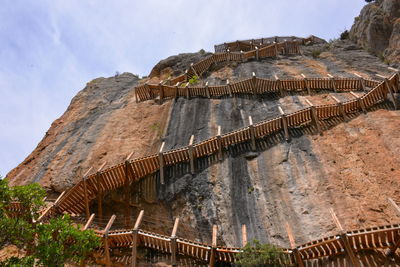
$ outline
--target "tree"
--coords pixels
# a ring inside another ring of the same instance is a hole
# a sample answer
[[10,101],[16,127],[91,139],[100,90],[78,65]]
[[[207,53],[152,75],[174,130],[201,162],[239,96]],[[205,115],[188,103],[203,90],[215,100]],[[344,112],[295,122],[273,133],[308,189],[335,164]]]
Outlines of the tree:
[[[24,256],[20,258],[12,257],[3,262],[0,262],[0,266],[64,266],[64,262],[71,261],[78,262],[86,258],[90,253],[94,249],[100,245],[100,240],[93,231],[89,230],[82,231],[76,227],[70,217],[67,215],[50,219],[48,223],[36,223],[41,211],[45,206],[44,200],[45,192],[38,184],[31,184],[23,186],[9,187],[7,181],[0,179],[0,250],[9,245],[14,245],[19,249],[24,252]],[[17,216],[10,213],[9,208],[12,204],[18,202],[21,208]]]
[[283,250],[273,245],[269,244],[261,244],[261,242],[257,240],[254,240],[248,243],[247,243],[245,247],[243,248],[243,252],[238,255],[236,263],[241,266],[244,267],[271,266],[269,267],[281,266],[289,263],[289,260],[287,254],[285,254]]

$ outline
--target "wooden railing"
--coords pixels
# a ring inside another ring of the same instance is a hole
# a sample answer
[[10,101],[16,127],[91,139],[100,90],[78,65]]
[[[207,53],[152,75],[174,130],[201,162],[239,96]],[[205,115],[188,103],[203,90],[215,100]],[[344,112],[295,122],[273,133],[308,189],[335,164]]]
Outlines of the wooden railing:
[[[171,265],[176,264],[177,255],[187,256],[203,262],[208,262],[212,266],[217,262],[234,263],[237,259],[237,255],[243,251],[241,247],[234,247],[218,246],[217,241],[217,226],[214,225],[212,233],[212,243],[203,243],[182,238],[176,235],[179,223],[179,219],[175,220],[174,226],[170,236],[142,230],[140,226],[143,216],[143,211],[141,211],[137,219],[133,229],[109,230],[116,215],[112,216],[104,231],[94,230],[100,237],[104,237],[104,246],[105,254],[108,255],[108,264],[111,263],[109,257],[111,249],[132,247],[132,253],[131,262],[132,266],[136,266],[137,255],[137,247],[142,247],[152,249],[164,253],[171,254]],[[283,253],[281,258],[282,262],[282,266],[296,264],[303,267],[310,260],[325,258],[342,254],[347,256],[354,266],[360,266],[359,261],[355,255],[360,251],[367,250],[387,249],[385,253],[388,255],[395,252],[400,245],[400,224],[395,224],[376,227],[372,227],[358,230],[344,231],[337,219],[333,211],[331,210],[334,219],[338,225],[339,231],[337,234],[303,244],[295,246],[292,234],[288,232],[289,239],[292,239],[290,248],[280,248]],[[247,243],[247,234],[242,226],[243,246]],[[395,209],[400,209],[395,203],[394,204]],[[86,223],[85,230],[88,226],[90,222]]]
[[[287,140],[290,138],[288,129],[312,123],[320,130],[320,121],[334,117],[342,117],[346,118],[347,114],[366,110],[387,98],[396,106],[393,94],[398,88],[399,74],[393,74],[391,78],[378,84],[377,86],[364,95],[360,96],[354,94],[355,98],[346,102],[326,105],[320,105],[314,106],[310,103],[310,107],[291,113],[285,114],[280,108],[281,116],[269,120],[258,122],[237,130],[209,138],[209,139],[181,148],[168,151],[162,151],[158,154],[127,161],[89,175],[85,175],[83,180],[77,183],[65,193],[53,208],[60,212],[65,212],[79,214],[84,212],[88,213],[89,202],[95,198],[99,192],[105,193],[130,184],[159,171],[161,183],[163,183],[163,175],[165,167],[170,166],[184,162],[189,162],[192,168],[196,159],[214,154],[221,155],[229,146],[245,142],[250,142],[254,145],[257,140],[279,131],[283,131]],[[286,83],[282,83],[281,86],[286,86]]]
[[[270,57],[276,57],[281,54],[287,55],[300,54],[299,41],[284,41],[286,42],[272,44],[261,47],[256,47],[250,51],[242,52],[230,52],[230,51],[215,53],[196,63],[191,65],[189,69],[183,74],[174,78],[155,84],[146,83],[135,87],[135,95],[137,101],[143,101],[153,99],[160,97],[160,99],[182,96],[199,96],[210,97],[204,87],[200,88],[194,86],[189,88],[187,82],[194,76],[199,77],[205,72],[214,64],[221,62],[237,61],[242,62],[252,58],[259,59]],[[217,88],[210,87],[210,92]],[[226,93],[222,93],[221,95],[226,95]],[[210,94],[214,96],[219,94]]]

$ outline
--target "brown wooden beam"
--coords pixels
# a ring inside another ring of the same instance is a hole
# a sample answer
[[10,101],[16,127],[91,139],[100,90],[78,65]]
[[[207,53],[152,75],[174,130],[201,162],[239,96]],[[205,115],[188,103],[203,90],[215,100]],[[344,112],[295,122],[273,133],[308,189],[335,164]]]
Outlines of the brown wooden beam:
[[137,252],[138,238],[139,228],[143,218],[144,210],[141,210],[138,216],[133,229],[132,232],[132,260],[131,265],[132,267],[136,267],[137,265]]
[[209,87],[208,80],[205,84],[205,90],[207,98],[211,98],[209,90]]
[[[130,218],[131,214],[130,199],[131,195],[130,184],[130,180],[131,172],[129,166],[129,160],[131,157],[133,153],[132,151],[128,156],[125,161],[125,175],[124,190],[125,216],[125,225],[128,229],[131,223]],[[133,176],[132,179],[133,181]]]
[[223,157],[223,147],[221,133],[221,127],[219,124],[217,130],[217,134],[216,138],[217,136],[218,150],[218,157],[219,161],[222,161]]
[[336,82],[334,77],[330,74],[328,74],[329,79],[330,77],[331,86],[335,93],[336,92],[337,92]]
[[212,240],[212,245],[210,254],[210,258],[209,265],[210,267],[214,267],[215,265],[216,258],[217,240],[217,229],[218,231],[217,225],[213,225]]
[[305,89],[307,89],[308,95],[311,95],[311,92],[310,87],[308,83],[307,77],[302,73],[301,75],[303,78]]
[[256,145],[255,130],[253,123],[252,117],[250,115],[249,117],[249,126],[251,141],[251,147],[252,151],[256,151],[257,149]]
[[247,231],[246,226],[244,223],[242,226],[242,247],[245,247],[247,244]]
[[116,217],[115,215],[112,215],[104,230],[103,231],[104,245],[106,261],[106,265],[107,267],[111,266],[110,251],[108,241],[108,237],[109,231]]
[[172,266],[176,266],[177,262],[176,263],[177,249],[177,244],[176,239],[177,239],[176,235],[179,223],[179,217],[175,219],[174,226],[171,235],[170,239],[171,243],[171,264]]
[[162,153],[165,143],[166,142],[163,142],[159,150],[158,156],[160,169],[160,183],[163,184],[164,184],[164,162],[163,151]]
[[288,129],[288,125],[286,115],[282,108],[280,107],[282,106],[278,106],[279,111],[281,115],[281,118],[284,130],[284,133],[286,141],[290,141],[290,137]]
[[293,236],[292,230],[289,223],[287,221],[286,223],[286,229],[290,244],[295,261],[299,267],[304,267],[304,263],[302,258],[296,246],[294,235]]
[[252,72],[252,91],[253,95],[256,95],[256,78],[257,80],[255,72]]
[[334,96],[332,95],[330,95],[333,100],[334,98],[335,103],[336,102],[340,112],[344,120],[344,121],[348,121],[348,118],[346,113],[345,112],[342,102]]
[[193,147],[194,139],[194,135],[191,135],[191,137],[189,141],[188,149],[190,165],[190,171],[193,176],[195,173],[194,156],[194,151]]
[[357,103],[358,101],[360,108],[361,106],[361,110],[365,113],[367,112],[365,106],[365,104],[363,98],[362,98],[358,95],[352,91],[350,91],[350,94],[354,96],[357,100]]
[[83,231],[88,229],[93,220],[95,216],[94,212],[87,221],[85,225],[84,225],[82,229]]
[[319,135],[320,133],[322,136],[322,131],[319,119],[318,118],[315,106],[306,98],[305,99],[305,100],[310,107],[311,109],[311,115],[313,123],[315,126]]

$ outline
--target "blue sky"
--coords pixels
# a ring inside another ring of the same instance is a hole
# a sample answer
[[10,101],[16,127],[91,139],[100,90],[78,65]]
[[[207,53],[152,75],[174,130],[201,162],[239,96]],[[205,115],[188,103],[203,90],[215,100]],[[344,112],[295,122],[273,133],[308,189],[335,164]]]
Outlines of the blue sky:
[[212,52],[214,44],[232,40],[283,35],[294,35],[306,37],[311,34],[327,39],[336,38],[343,30],[351,27],[354,17],[358,15],[365,2],[361,0],[305,0],[233,1],[147,0],[143,1],[64,0],[2,0],[0,12],[0,93],[2,100],[0,107],[0,174],[4,176],[32,152],[52,123],[56,119],[65,111],[74,95],[85,86],[86,82],[101,76],[106,77],[114,75],[116,71],[147,75],[158,61],[171,55],[184,52],[193,52],[204,49]]

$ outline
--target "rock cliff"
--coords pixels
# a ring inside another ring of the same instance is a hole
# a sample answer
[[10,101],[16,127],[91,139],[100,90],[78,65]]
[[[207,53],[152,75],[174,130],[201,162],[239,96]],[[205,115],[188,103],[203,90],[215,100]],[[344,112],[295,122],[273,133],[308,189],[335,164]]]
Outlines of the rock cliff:
[[357,43],[369,51],[382,58],[387,63],[400,65],[400,0],[378,0],[365,6],[361,11],[360,15],[355,18],[355,22],[350,31],[350,38]]

